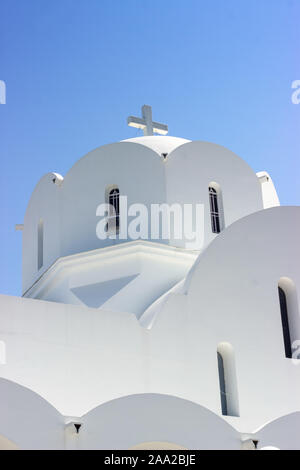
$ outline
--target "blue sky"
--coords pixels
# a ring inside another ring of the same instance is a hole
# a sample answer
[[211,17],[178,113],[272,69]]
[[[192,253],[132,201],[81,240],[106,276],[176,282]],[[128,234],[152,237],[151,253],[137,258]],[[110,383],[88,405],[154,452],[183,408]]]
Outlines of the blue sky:
[[142,104],[150,104],[153,108],[153,119],[169,124],[169,134],[190,139],[211,141],[228,147],[247,161],[255,171],[268,170],[274,180],[282,205],[300,205],[299,167],[300,143],[300,106],[291,103],[291,82],[300,78],[299,54],[300,50],[300,0],[113,0],[0,0],[0,79],[5,81],[7,88],[7,103],[0,106],[1,207],[0,279],[1,293],[16,295],[21,294],[21,268],[22,234],[14,231],[14,223],[22,223],[27,203],[34,187],[41,176],[50,171],[65,174],[75,161],[95,147],[139,135],[140,131],[126,126],[127,115],[139,115]]

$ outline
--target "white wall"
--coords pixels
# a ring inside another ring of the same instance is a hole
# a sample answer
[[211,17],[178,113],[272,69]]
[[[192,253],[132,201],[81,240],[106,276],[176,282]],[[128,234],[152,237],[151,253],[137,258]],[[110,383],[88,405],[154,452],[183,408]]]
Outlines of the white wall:
[[[237,431],[216,415],[200,406],[193,403],[170,396],[154,394],[133,395],[114,400],[95,408],[82,417],[64,417],[45,400],[35,393],[13,382],[0,378],[0,391],[2,399],[0,403],[0,450],[57,450],[68,449],[72,450],[107,449],[128,449],[144,442],[159,441],[180,445],[181,448],[196,449],[240,449],[240,437]],[[74,427],[74,422],[82,424],[78,434]]]
[[[265,422],[299,409],[300,405],[297,390],[300,384],[299,365],[295,365],[292,360],[285,357],[278,293],[278,281],[283,275],[294,280],[299,296],[300,284],[299,257],[300,217],[300,207],[278,207],[256,213],[237,222],[220,235],[200,257],[189,276],[186,288],[188,293],[189,328],[198,330],[198,341],[202,342],[211,350],[204,355],[207,366],[203,371],[203,380],[209,383],[212,379],[211,371],[215,357],[214,346],[223,341],[229,342],[233,346],[235,353],[241,422],[241,426],[246,428],[253,427],[260,421]],[[208,341],[207,334],[211,334]]]
[[[68,449],[76,450],[103,449],[185,449],[227,449],[239,450],[246,439],[254,439],[258,441],[258,449],[269,447],[285,450],[290,449],[300,449],[299,442],[300,413],[296,412],[274,420],[252,434],[241,434],[221,417],[195,403],[172,396],[149,393],[126,396],[98,406],[81,417],[63,416],[45,400],[32,391],[13,382],[0,378],[0,391],[2,398],[0,405],[0,450],[21,450]],[[77,434],[73,423],[78,423],[82,426]]]
[[[29,201],[24,218],[24,228],[22,232],[23,238],[23,265],[22,263],[23,272],[22,276],[23,280],[23,292],[31,286],[41,275],[60,255],[60,245],[61,241],[60,224],[60,187],[52,182],[56,175],[53,173],[48,173],[41,178],[34,190]],[[44,246],[43,267],[38,271],[38,223],[41,218],[43,219],[44,231]]]
[[[261,210],[263,206],[260,183],[256,175],[246,162],[229,150],[219,145],[206,142],[194,141],[178,147],[170,154],[166,164],[167,203],[188,203],[197,204],[201,203],[205,205],[204,238],[204,245],[207,246],[217,235],[212,233],[210,215],[208,187],[211,182],[219,183],[222,193],[223,211],[225,222],[225,228],[237,220],[251,213]],[[179,246],[186,246],[186,242],[172,240],[172,244]]]
[[[190,401],[180,399],[174,396],[149,393],[127,396],[110,401],[91,410],[81,417],[73,417],[63,416],[45,400],[32,391],[13,382],[0,378],[0,393],[3,398],[0,403],[0,450],[54,450],[70,449],[74,450],[113,449],[198,449],[202,450],[213,449],[240,450],[245,439],[254,439],[258,441],[257,449],[274,448],[285,450],[300,448],[299,441],[300,413],[296,412],[274,420],[252,434],[241,434],[224,420],[205,408]],[[78,423],[82,426],[77,434],[73,423]]]
[[134,313],[139,318],[148,307],[162,295],[185,277],[197,257],[197,252],[188,252],[165,245],[138,240],[140,241],[121,244],[59,259],[39,281],[27,292],[26,297],[29,297],[97,308],[106,308],[110,310]]
[[298,411],[279,418],[271,422],[255,433],[255,439],[259,440],[258,449],[262,449],[265,447],[272,447],[281,450],[300,450],[299,434],[300,432],[300,412]]
[[1,339],[7,343],[7,365],[0,365],[0,375],[35,390],[65,415],[81,415],[100,404],[125,395],[144,393],[169,394],[198,403],[216,413],[221,412],[216,350],[219,343],[227,342],[232,345],[235,355],[240,418],[225,418],[242,432],[253,432],[262,425],[278,417],[298,410],[300,406],[298,390],[300,386],[299,366],[285,357],[277,287],[278,281],[282,276],[291,277],[299,291],[300,280],[299,265],[299,207],[278,207],[256,213],[238,221],[217,237],[200,257],[199,261],[191,272],[185,288],[187,294],[172,294],[164,305],[151,330],[142,329],[134,315],[75,306],[2,296],[0,313]]
[[107,403],[94,409],[82,418],[82,429],[78,449],[128,449],[145,442],[168,442],[187,449],[229,449],[236,450],[240,449],[240,437],[238,432],[223,420],[208,410],[194,403],[171,396],[154,394],[143,394],[124,397]]
[[165,201],[164,171],[160,160],[152,150],[134,143],[122,142],[98,148],[91,152],[77,162],[67,174],[62,185],[62,255],[67,255],[116,244],[116,241],[110,239],[100,240],[96,237],[96,225],[99,219],[96,215],[96,209],[99,204],[105,202],[105,188],[109,185],[114,184],[118,185],[121,195],[127,195],[129,205],[136,202],[143,203],[148,207],[153,202],[159,203]]
[[4,449],[14,449],[16,448],[26,450],[32,449],[36,450],[47,449],[64,449],[64,418],[50,404],[35,393],[13,382],[0,378],[0,445],[2,444]]
[[[124,241],[107,239],[99,240],[96,235],[96,225],[100,219],[96,215],[96,209],[99,204],[105,202],[105,188],[111,184],[118,184],[121,195],[127,195],[129,205],[136,202],[145,204],[149,208],[152,203],[197,203],[205,205],[204,242],[205,247],[216,236],[211,233],[211,226],[208,193],[208,184],[212,181],[219,183],[222,190],[225,222],[226,226],[244,216],[263,208],[260,184],[256,175],[245,162],[228,150],[218,145],[202,142],[186,142],[176,138],[176,145],[172,142],[170,154],[165,162],[157,150],[164,147],[162,138],[158,141],[154,140],[152,146],[155,150],[149,149],[151,138],[124,142],[99,147],[82,158],[71,168],[59,185],[53,184],[54,174],[50,173],[42,178],[32,194],[24,220],[23,243],[23,292],[29,289],[45,270],[59,257],[114,245]],[[37,226],[40,216],[44,221],[44,266],[38,273],[37,269]],[[186,247],[185,241],[171,240],[154,240],[176,246]],[[193,247],[201,250],[203,245]]]
[[[148,206],[153,202],[162,203],[165,199],[164,172],[163,166],[156,153],[146,147],[133,143],[127,142],[108,145],[94,150],[78,161],[67,174],[60,186],[53,184],[53,174],[45,175],[38,184],[30,200],[24,221],[23,268],[23,292],[27,290],[45,269],[51,265],[55,259],[62,256],[113,245],[117,242],[111,239],[99,240],[96,235],[96,225],[100,218],[95,216],[98,205],[105,202],[105,188],[111,184],[118,184],[121,195],[126,194],[128,198],[128,204],[139,202]],[[44,269],[37,273],[37,224],[40,217],[44,219],[45,228],[44,261]]]
[[257,176],[261,184],[262,195],[263,199],[263,204],[265,209],[272,207],[275,207],[280,205],[280,204],[276,189],[271,177],[266,171],[261,171],[257,173]]

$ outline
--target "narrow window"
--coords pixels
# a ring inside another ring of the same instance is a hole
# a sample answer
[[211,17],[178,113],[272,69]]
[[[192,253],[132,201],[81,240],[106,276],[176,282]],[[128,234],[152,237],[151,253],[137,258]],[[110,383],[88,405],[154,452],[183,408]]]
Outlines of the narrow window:
[[285,354],[287,358],[291,358],[292,356],[292,352],[290,334],[290,333],[287,308],[287,302],[286,295],[283,289],[279,286],[278,285],[279,298],[281,314],[282,325],[284,342],[285,350]]
[[224,367],[224,363],[222,355],[218,352],[217,351],[218,365],[219,379],[220,393],[221,405],[222,413],[223,415],[227,415],[227,407],[226,388],[225,384]]
[[106,201],[109,205],[107,222],[106,231],[110,233],[118,233],[120,225],[120,210],[119,205],[120,193],[119,188],[115,186],[113,187],[110,186],[106,191]]
[[218,370],[219,378],[219,382],[220,398],[222,414],[226,416],[239,416],[239,412],[238,397],[236,373],[235,364],[234,352],[232,346],[228,343],[220,343],[217,350]]
[[288,358],[292,358],[293,341],[299,340],[300,327],[297,294],[295,285],[293,281],[288,278],[284,277],[279,280],[278,286],[278,290],[281,318],[283,337],[285,352],[285,356]]
[[44,234],[44,226],[43,221],[44,220],[40,219],[38,225],[38,244],[37,248],[38,266],[38,271],[43,265],[43,254]]
[[210,183],[209,188],[209,201],[210,207],[211,223],[212,233],[220,233],[223,228],[224,224],[223,216],[222,197],[220,186],[216,183]]

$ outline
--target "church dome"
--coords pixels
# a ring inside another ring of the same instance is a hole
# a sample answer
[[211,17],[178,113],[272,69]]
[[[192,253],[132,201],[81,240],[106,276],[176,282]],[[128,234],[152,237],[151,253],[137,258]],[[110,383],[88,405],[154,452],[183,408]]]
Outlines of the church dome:
[[124,142],[130,142],[137,143],[141,145],[145,146],[151,149],[160,155],[164,153],[168,154],[180,146],[191,141],[186,139],[176,137],[168,136],[143,136],[141,137],[132,138],[121,141]]

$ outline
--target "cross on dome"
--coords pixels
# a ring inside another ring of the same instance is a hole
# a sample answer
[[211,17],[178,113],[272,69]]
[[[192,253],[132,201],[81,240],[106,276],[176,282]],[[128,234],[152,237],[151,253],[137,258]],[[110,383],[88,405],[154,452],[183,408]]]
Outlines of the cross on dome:
[[143,130],[145,136],[150,136],[155,133],[165,135],[168,133],[168,127],[167,125],[152,121],[152,110],[151,106],[147,105],[142,105],[142,118],[131,116],[128,117],[127,122],[129,126],[141,129]]

